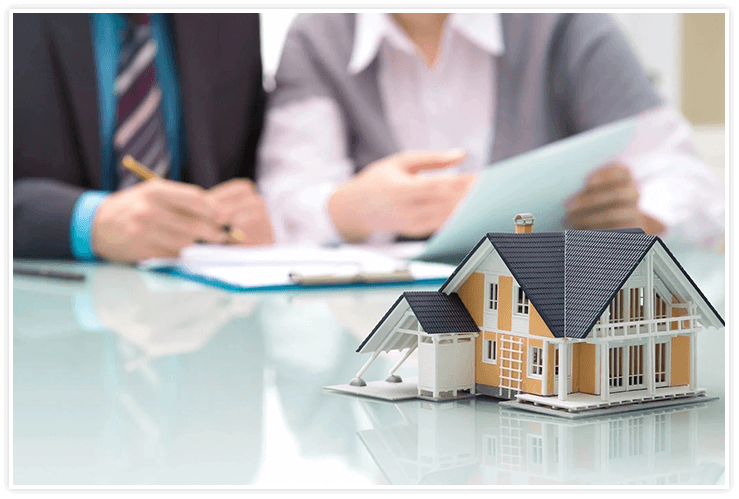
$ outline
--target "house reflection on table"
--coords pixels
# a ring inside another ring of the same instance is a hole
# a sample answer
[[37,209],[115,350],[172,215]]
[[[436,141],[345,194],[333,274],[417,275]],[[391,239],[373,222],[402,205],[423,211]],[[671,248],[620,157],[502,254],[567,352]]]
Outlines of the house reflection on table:
[[503,408],[494,403],[473,400],[457,401],[442,404],[422,401],[412,401],[394,404],[363,400],[359,403],[374,428],[358,432],[361,440],[392,485],[444,484],[499,485],[658,485],[715,484],[724,473],[724,466],[713,462],[698,462],[698,413],[707,403],[689,406],[680,406],[579,420],[565,420]]

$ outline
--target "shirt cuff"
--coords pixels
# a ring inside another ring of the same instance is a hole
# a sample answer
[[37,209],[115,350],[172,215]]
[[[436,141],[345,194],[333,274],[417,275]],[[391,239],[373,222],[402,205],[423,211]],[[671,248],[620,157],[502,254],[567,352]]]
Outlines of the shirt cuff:
[[96,259],[91,246],[91,236],[92,224],[95,213],[100,203],[109,193],[104,191],[87,191],[80,195],[75,204],[72,215],[70,227],[70,246],[75,259],[83,261],[91,261]]

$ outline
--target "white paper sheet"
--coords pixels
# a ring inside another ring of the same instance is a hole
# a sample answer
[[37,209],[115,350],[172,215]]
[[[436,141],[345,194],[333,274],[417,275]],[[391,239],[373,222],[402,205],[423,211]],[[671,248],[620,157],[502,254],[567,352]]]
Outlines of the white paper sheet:
[[330,248],[315,246],[284,246],[252,247],[209,245],[193,245],[183,250],[179,259],[153,259],[141,262],[140,267],[152,269],[175,266],[188,273],[212,279],[229,286],[246,289],[296,285],[290,275],[294,273],[304,276],[352,276],[358,274],[383,274],[408,269],[415,280],[446,279],[454,270],[453,266],[436,263],[410,261],[392,256],[381,248],[351,245]]

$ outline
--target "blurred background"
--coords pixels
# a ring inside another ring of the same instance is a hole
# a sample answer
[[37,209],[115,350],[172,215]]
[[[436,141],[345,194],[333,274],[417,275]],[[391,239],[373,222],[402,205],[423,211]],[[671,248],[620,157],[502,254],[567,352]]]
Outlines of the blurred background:
[[[715,169],[725,182],[725,18],[725,13],[613,13],[612,16],[621,28],[654,85],[665,100],[682,112],[694,128],[696,146],[706,162]],[[274,88],[273,76],[278,64],[285,35],[296,12],[277,11],[260,14],[262,23],[262,52],[265,76],[265,89]]]

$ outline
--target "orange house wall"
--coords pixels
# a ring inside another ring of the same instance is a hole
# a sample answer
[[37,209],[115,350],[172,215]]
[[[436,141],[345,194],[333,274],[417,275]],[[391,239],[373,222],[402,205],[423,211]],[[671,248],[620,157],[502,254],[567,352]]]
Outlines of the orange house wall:
[[689,384],[690,372],[689,373],[690,361],[690,348],[689,337],[684,335],[679,335],[671,339],[671,363],[670,386],[677,386]]
[[573,365],[573,391],[578,392],[592,394],[596,394],[595,386],[596,370],[596,349],[594,344],[580,343],[576,343],[573,347],[573,356],[578,359]]
[[[690,372],[690,344],[688,336],[681,335],[671,338],[670,358],[670,386],[679,386],[689,384]],[[688,314],[687,310],[683,309],[672,308],[672,317],[680,317]],[[672,303],[679,303],[677,297],[673,296]],[[671,324],[671,330],[677,329],[678,324]],[[688,327],[687,323],[682,326]]]
[[[554,373],[555,345],[550,344],[546,352],[547,358],[547,384],[544,388],[541,379],[528,377],[528,349],[532,346],[543,348],[543,341],[531,338],[523,338],[512,335],[497,334],[490,331],[482,331],[476,340],[475,355],[475,363],[476,383],[484,385],[497,387],[501,385],[500,375],[502,364],[500,347],[502,338],[523,339],[523,347],[521,355],[522,377],[521,389],[525,392],[535,394],[552,394],[554,390]],[[457,292],[476,324],[481,328],[484,320],[485,275],[475,271],[465,282]],[[584,376],[586,389],[594,385],[595,357],[594,349],[582,344],[575,344],[573,348],[573,390],[577,391],[580,385],[580,377],[579,370],[583,368],[591,370]],[[499,276],[499,287],[498,329],[502,331],[510,331],[512,322],[513,293],[513,278],[506,276]],[[554,337],[534,306],[530,304],[529,327],[529,335],[549,338]],[[496,341],[496,364],[489,364],[482,361],[483,339],[490,339]]]
[[458,295],[478,327],[483,327],[484,301],[485,291],[484,287],[485,283],[485,278],[483,273],[472,273],[457,292]]

